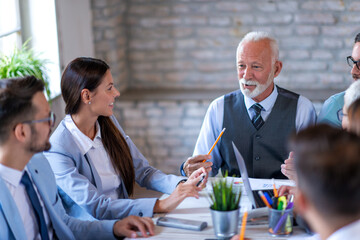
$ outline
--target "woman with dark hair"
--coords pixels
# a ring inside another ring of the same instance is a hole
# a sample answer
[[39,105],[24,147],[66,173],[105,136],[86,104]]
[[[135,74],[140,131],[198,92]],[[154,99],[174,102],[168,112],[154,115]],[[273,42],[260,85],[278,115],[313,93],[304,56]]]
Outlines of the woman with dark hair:
[[[186,181],[181,177],[166,174],[150,166],[145,158],[139,151],[129,137],[125,133],[113,115],[114,101],[120,94],[115,87],[109,67],[104,61],[92,58],[78,58],[69,63],[62,76],[61,83],[62,96],[66,104],[65,112],[67,114],[50,138],[52,148],[45,154],[54,172],[64,204],[70,214],[80,218],[89,218],[84,213],[83,209],[95,218],[100,219],[113,219],[125,217],[129,215],[152,216],[154,212],[167,212],[174,209],[187,197],[198,197],[198,192],[205,186],[206,180],[200,186],[196,186],[202,175],[207,173],[204,168],[198,170]],[[168,198],[160,200],[155,198],[135,199],[128,199],[133,192],[135,180],[142,187],[170,194]],[[209,155],[199,155],[198,158],[208,159]]]

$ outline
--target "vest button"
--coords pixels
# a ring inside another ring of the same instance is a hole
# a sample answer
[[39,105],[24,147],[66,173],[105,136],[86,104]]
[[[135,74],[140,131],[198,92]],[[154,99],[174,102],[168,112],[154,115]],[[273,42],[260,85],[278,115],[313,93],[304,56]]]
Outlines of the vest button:
[[260,160],[260,158],[261,157],[257,156],[256,155],[255,160],[259,161],[257,160]]
[[256,135],[255,137],[256,139],[260,139],[262,137],[260,135]]
[[141,212],[139,212],[139,216],[142,217],[143,215],[143,213]]

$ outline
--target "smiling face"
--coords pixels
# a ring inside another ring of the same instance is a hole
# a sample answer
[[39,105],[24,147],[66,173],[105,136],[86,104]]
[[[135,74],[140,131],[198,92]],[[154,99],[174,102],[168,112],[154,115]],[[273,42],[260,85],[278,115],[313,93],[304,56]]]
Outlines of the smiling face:
[[274,78],[280,73],[282,65],[281,61],[273,60],[272,50],[271,49],[269,40],[265,39],[260,41],[252,42],[245,42],[239,46],[237,54],[237,70],[240,87],[241,90],[244,95],[251,98],[257,102],[259,102],[263,100],[270,95],[274,87]]
[[119,92],[114,86],[113,78],[111,74],[110,70],[107,70],[100,84],[94,91],[90,93],[90,98],[91,104],[89,104],[89,105],[91,109],[96,115],[101,116],[105,116],[107,117],[113,115],[113,110],[115,99],[116,97],[121,96]]

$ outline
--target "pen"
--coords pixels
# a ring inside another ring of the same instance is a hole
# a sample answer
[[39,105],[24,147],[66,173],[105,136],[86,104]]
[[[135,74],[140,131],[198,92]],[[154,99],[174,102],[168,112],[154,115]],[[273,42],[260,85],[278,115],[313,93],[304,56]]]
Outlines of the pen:
[[241,231],[239,236],[239,240],[244,240],[244,236],[246,227],[247,218],[248,214],[247,209],[244,213],[242,220],[242,222]]
[[278,194],[275,184],[275,181],[273,177],[272,181],[273,185],[273,189],[274,195],[275,197],[279,197]]
[[206,173],[205,175],[203,172],[202,177],[196,185],[198,187],[203,181],[206,175]]
[[[227,128],[223,128],[223,129],[219,135],[215,142],[212,146],[208,153],[208,155],[211,153],[214,148],[221,137],[226,129]],[[205,159],[204,158],[203,162],[207,161]]]
[[271,208],[271,206],[266,199],[262,191],[260,191],[262,190],[258,191],[258,193],[260,197],[264,203],[268,208]]
[[273,202],[270,196],[267,192],[263,192],[264,195],[270,205],[273,205]]
[[273,203],[272,206],[273,209],[277,209],[278,201],[278,197],[273,197],[272,200]]

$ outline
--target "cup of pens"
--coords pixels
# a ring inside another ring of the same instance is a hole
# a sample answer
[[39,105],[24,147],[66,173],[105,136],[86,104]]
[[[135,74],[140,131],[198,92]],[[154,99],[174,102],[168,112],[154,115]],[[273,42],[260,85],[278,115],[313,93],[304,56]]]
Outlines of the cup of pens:
[[293,208],[294,204],[293,201],[294,197],[292,194],[288,202],[286,196],[278,196],[278,194],[274,184],[273,183],[274,189],[274,196],[272,199],[266,192],[258,191],[260,197],[269,210],[269,226],[268,230],[270,235],[275,237],[279,236],[283,236],[285,237],[291,235],[293,230]]
[[273,208],[269,208],[269,228],[268,230],[270,235],[275,237],[280,236],[288,236],[292,234],[293,228],[293,207],[289,208],[288,208],[281,210],[275,209]]

